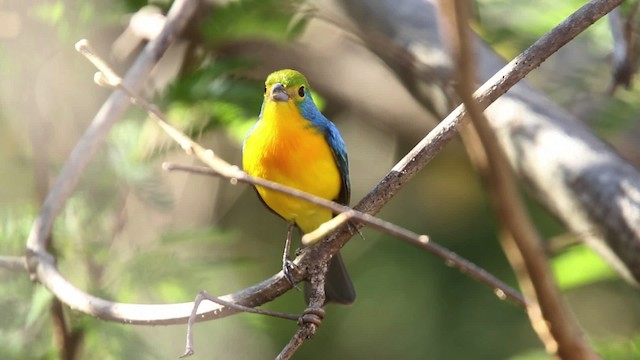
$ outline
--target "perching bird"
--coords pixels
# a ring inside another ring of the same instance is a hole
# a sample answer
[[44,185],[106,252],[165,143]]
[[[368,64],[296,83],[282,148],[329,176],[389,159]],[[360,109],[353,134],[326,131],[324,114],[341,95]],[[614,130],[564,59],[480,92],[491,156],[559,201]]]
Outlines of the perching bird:
[[[350,198],[350,187],[347,152],[345,144],[338,130],[333,123],[323,116],[314,103],[306,78],[296,70],[284,69],[271,74],[266,78],[264,100],[258,121],[248,133],[243,143],[243,168],[250,175],[279,183],[346,205]],[[256,186],[257,193],[265,205],[292,225],[294,224],[305,233],[311,232],[333,217],[331,210],[324,208],[294,197]],[[327,301],[345,304],[351,304],[355,299],[355,291],[339,253],[332,258],[328,269],[325,287]],[[285,249],[283,268],[286,273],[288,254]]]

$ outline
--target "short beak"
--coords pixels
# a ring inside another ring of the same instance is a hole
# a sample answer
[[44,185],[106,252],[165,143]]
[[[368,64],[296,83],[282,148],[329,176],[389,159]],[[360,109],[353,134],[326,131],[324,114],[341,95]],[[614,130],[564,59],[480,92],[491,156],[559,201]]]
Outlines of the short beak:
[[289,96],[286,91],[285,87],[280,83],[277,83],[272,86],[269,96],[271,100],[285,102],[289,100]]

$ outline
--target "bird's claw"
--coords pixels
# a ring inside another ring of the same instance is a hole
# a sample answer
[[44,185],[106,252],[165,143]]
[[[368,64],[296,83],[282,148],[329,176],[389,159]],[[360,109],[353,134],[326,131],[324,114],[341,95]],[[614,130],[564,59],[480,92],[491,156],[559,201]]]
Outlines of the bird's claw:
[[287,257],[283,262],[282,269],[284,274],[286,278],[292,286],[293,287],[297,288],[292,272],[296,266],[296,265],[292,260]]

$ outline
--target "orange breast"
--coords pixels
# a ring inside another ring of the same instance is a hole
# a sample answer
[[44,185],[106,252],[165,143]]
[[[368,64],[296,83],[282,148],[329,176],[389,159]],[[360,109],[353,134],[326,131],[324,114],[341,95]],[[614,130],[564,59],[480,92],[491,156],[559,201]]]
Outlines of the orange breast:
[[[340,191],[341,177],[331,149],[324,136],[312,127],[310,122],[301,116],[296,106],[292,103],[267,102],[263,110],[263,117],[245,141],[243,156],[243,168],[251,175],[287,185],[329,200],[336,199]],[[305,233],[311,231],[332,217],[332,213],[326,209],[318,207],[303,200],[258,187],[258,192],[266,204],[274,211],[287,220],[296,222]]]

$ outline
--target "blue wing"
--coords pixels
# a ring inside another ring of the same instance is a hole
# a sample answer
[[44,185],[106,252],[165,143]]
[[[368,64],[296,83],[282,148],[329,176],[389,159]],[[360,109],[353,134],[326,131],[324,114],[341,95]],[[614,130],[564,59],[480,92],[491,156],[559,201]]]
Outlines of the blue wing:
[[346,145],[339,132],[336,126],[323,115],[317,108],[313,100],[310,92],[307,92],[307,96],[299,105],[302,115],[311,122],[314,127],[319,131],[324,134],[326,140],[329,144],[340,173],[342,184],[340,192],[337,198],[332,200],[344,205],[348,205],[350,201],[350,183],[348,159]]

